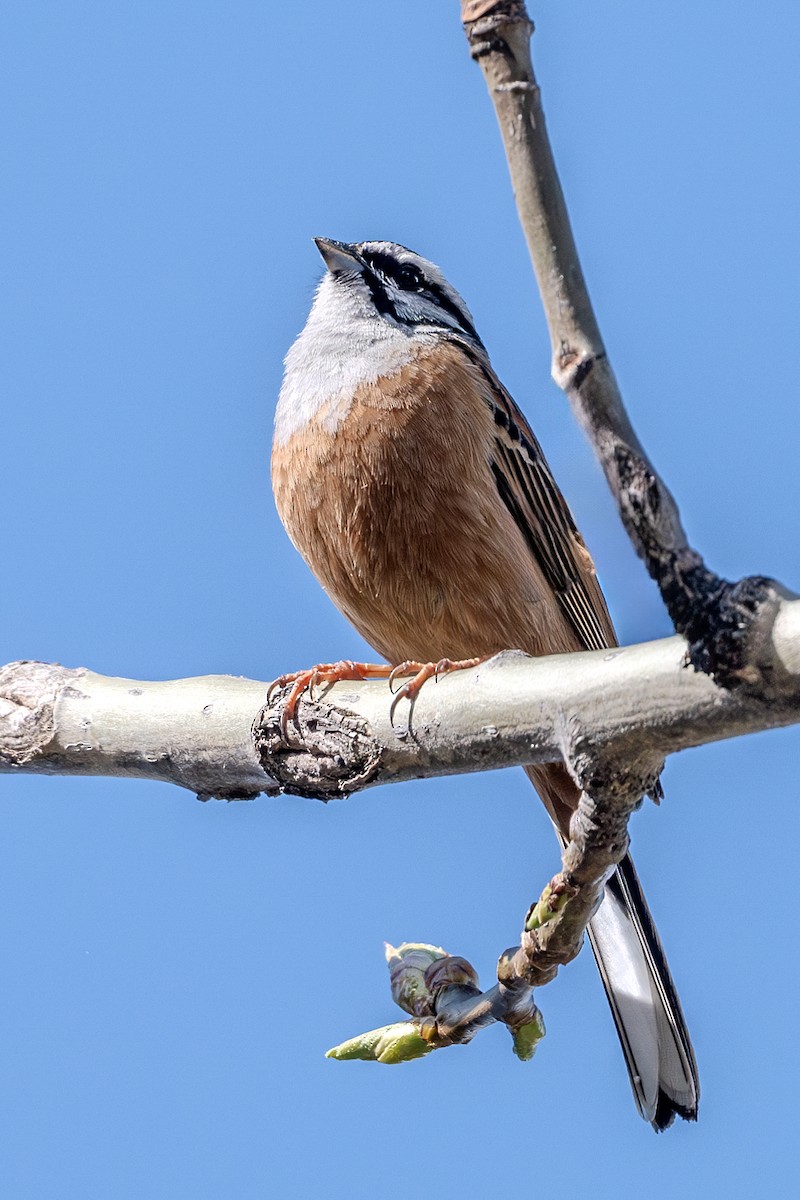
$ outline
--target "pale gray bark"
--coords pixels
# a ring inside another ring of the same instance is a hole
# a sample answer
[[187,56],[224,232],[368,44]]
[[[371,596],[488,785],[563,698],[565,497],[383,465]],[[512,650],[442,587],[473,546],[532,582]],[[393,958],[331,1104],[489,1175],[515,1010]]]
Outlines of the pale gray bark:
[[686,665],[686,644],[678,637],[610,650],[533,659],[511,651],[476,668],[426,683],[412,710],[402,704],[391,727],[387,681],[343,683],[302,698],[289,745],[280,737],[281,696],[265,706],[267,683],[221,675],[158,683],[109,678],[84,670],[39,663],[14,663],[0,669],[0,771],[140,777],[172,782],[203,795],[231,799],[277,790],[327,798],[394,781],[540,762],[565,761],[583,787],[597,774],[612,771],[645,784],[664,756],[684,748],[800,721],[800,601],[782,602],[762,656],[770,659],[774,687],[768,700],[724,689]]
[[267,684],[239,678],[211,676],[164,682],[138,681],[101,676],[83,668],[73,669],[37,662],[17,662],[0,668],[0,772],[116,776],[155,779],[188,788],[204,798],[245,799],[277,788],[261,768],[251,737],[252,720],[264,700]]

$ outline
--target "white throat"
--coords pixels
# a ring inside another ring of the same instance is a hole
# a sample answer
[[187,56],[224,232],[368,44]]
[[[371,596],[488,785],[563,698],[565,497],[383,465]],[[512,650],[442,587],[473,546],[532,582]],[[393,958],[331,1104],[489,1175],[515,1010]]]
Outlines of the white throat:
[[314,417],[332,434],[348,412],[355,392],[360,385],[394,373],[415,357],[420,339],[376,314],[366,297],[340,287],[327,273],[322,279],[306,324],[286,356],[284,377],[275,414],[275,442],[282,445]]

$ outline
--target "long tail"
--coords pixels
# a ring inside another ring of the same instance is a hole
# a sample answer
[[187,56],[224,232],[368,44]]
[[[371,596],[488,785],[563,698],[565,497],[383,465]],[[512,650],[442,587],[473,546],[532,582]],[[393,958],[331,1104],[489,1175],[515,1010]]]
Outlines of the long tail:
[[618,1032],[638,1109],[658,1132],[670,1126],[676,1115],[696,1121],[699,1096],[699,1083],[695,1057],[681,1007],[665,956],[631,859],[628,854],[607,884],[604,901],[589,926],[590,940]]
[[[630,856],[626,856],[606,885],[604,900],[588,927],[589,936],[615,1022],[639,1112],[658,1132],[668,1127],[677,1115],[696,1121],[699,1096],[698,1074],[693,1049],[676,991],[658,935]],[[580,792],[562,764],[525,768],[548,810],[563,844]]]

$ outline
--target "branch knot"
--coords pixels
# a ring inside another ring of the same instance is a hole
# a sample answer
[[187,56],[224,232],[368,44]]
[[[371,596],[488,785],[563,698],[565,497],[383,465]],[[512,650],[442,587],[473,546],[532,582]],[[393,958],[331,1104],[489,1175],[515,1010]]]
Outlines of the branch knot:
[[286,742],[281,734],[280,715],[286,694],[285,690],[259,710],[253,722],[252,733],[255,750],[264,771],[275,779],[284,792],[324,801],[345,797],[370,783],[381,770],[383,748],[364,718],[332,704],[317,703],[306,695],[300,699],[298,727],[304,726],[315,735],[308,741]]

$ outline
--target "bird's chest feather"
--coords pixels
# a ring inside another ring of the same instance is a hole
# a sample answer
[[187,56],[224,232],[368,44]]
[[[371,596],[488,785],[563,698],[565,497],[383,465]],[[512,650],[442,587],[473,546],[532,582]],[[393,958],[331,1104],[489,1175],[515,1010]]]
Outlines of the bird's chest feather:
[[[408,364],[387,387],[384,380],[358,390],[337,426],[324,411],[273,450],[273,482],[279,513],[292,539],[333,599],[371,643],[388,657],[432,655],[442,643],[437,628],[453,629],[452,612],[457,608],[466,623],[476,598],[467,603],[458,595],[462,579],[475,575],[465,570],[468,558],[475,560],[491,596],[501,531],[497,527],[497,505],[485,503],[489,464],[490,419],[468,373],[458,363],[450,372],[433,372],[424,360]],[[442,653],[459,652],[450,642]]]

